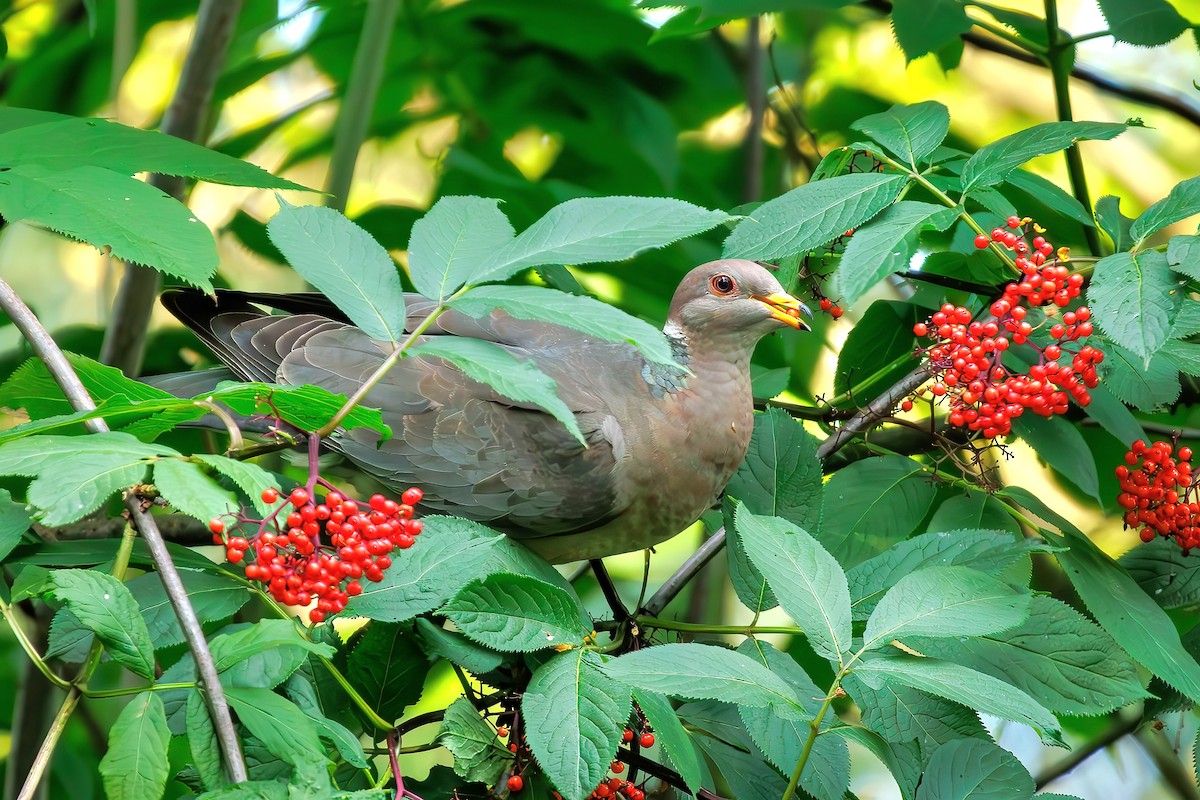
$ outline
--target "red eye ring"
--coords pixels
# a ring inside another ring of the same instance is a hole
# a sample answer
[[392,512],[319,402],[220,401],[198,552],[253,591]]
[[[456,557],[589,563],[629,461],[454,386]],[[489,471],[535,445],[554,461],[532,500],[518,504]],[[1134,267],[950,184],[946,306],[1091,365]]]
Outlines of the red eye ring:
[[729,296],[735,293],[737,289],[737,285],[734,279],[730,276],[726,274],[720,274],[713,276],[710,280],[710,286],[713,292],[719,296]]

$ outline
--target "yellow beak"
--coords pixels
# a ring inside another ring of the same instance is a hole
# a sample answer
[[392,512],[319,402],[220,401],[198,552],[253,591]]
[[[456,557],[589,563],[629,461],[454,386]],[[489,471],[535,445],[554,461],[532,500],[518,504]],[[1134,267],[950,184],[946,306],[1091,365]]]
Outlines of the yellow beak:
[[783,292],[779,292],[764,296],[753,295],[753,298],[767,306],[770,310],[771,317],[791,327],[808,331],[812,329],[800,318],[801,312],[811,318],[812,314],[808,307],[791,295]]

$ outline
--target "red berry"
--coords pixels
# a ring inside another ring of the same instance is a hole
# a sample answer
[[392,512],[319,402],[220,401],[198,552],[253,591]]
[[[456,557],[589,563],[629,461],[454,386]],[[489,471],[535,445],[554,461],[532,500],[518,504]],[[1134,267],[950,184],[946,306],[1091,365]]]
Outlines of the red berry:
[[1009,227],[1014,229],[1020,226],[1021,222],[1020,218],[1014,215],[1007,218],[1006,222]]
[[639,742],[640,746],[644,748],[649,748],[653,746],[655,742],[655,736],[651,733],[647,732],[640,735]]
[[516,793],[520,792],[524,786],[523,778],[519,775],[513,775],[508,779],[507,784],[508,788],[511,792]]
[[633,731],[627,728],[623,731],[622,738],[622,742],[626,744],[632,742],[634,735]]
[[423,493],[421,489],[413,487],[405,490],[401,496],[401,502],[406,505],[411,506],[417,505],[423,499]]
[[830,316],[834,319],[838,319],[842,317],[844,312],[840,306],[835,305],[829,310]]
[[310,498],[308,491],[302,487],[298,487],[290,493],[289,499],[292,505],[298,508],[307,504]]
[[270,487],[262,491],[261,498],[264,503],[272,504],[278,501],[279,497],[279,493],[277,489],[273,487]]
[[911,399],[906,399],[901,402],[900,406],[903,412],[910,412],[913,408],[913,403]]
[[496,729],[498,737],[503,738],[508,736],[509,732],[507,728],[503,726],[501,726]]
[[209,521],[209,529],[215,534],[222,534],[225,530],[225,524],[220,518],[215,518]]
[[819,306],[820,310],[828,312],[832,307],[833,303],[828,297],[824,297],[819,300]]
[[981,233],[980,235],[976,236],[974,242],[976,248],[981,249],[986,249],[989,245],[990,241],[989,237]]

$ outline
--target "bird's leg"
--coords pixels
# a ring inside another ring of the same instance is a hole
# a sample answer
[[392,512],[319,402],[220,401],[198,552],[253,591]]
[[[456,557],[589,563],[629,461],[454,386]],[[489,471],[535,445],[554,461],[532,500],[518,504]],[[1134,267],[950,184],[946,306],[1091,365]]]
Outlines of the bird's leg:
[[613,582],[604,564],[602,559],[591,559],[589,563],[608,604],[613,612],[615,621],[622,624],[632,618],[629,611],[621,599]]

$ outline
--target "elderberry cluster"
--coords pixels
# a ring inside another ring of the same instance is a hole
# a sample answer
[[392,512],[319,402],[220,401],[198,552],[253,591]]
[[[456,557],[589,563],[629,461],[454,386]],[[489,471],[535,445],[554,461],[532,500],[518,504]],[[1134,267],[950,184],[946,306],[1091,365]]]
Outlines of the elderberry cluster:
[[[609,771],[615,776],[604,780],[588,795],[588,800],[607,800],[623,797],[627,800],[646,800],[645,779],[639,784],[619,777],[625,770],[627,765],[618,758],[611,763]],[[506,785],[510,793],[517,794],[524,789],[525,781],[520,772],[520,763],[530,763],[532,755],[524,736],[514,735],[508,745],[508,749],[517,756],[518,768],[507,780]],[[628,745],[636,741],[641,748],[649,748],[654,746],[656,740],[647,723],[641,719],[641,712],[638,708],[640,734],[628,728],[623,731],[622,743]],[[509,737],[508,727],[499,726],[496,734],[501,738]],[[556,791],[551,791],[551,800],[563,800],[561,794]]]
[[1121,490],[1116,502],[1125,510],[1124,523],[1126,528],[1141,528],[1139,535],[1143,542],[1149,542],[1158,536],[1173,538],[1185,553],[1200,545],[1200,506],[1193,493],[1193,477],[1190,462],[1192,451],[1186,446],[1175,449],[1171,443],[1159,441],[1150,446],[1139,439],[1125,455],[1126,464],[1115,469]]
[[[1015,252],[1014,264],[1022,273],[1022,280],[1007,285],[1002,295],[989,308],[994,319],[976,320],[968,308],[946,304],[925,323],[918,323],[913,330],[918,337],[932,337],[936,343],[924,350],[935,379],[927,390],[936,398],[949,397],[949,422],[994,439],[1011,433],[1011,421],[1028,410],[1046,417],[1066,413],[1071,397],[1082,407],[1090,403],[1089,389],[1098,386],[1096,366],[1104,360],[1103,351],[1078,341],[1092,335],[1091,312],[1085,305],[1064,313],[1047,331],[1053,342],[1042,346],[1031,340],[1035,327],[1027,317],[1029,308],[1053,304],[1056,308],[1046,313],[1049,321],[1080,295],[1084,278],[1063,265],[1069,256],[1065,248],[1058,251],[1039,234],[1027,243],[1024,233],[1031,221],[1013,216],[1006,221],[1010,230],[996,228],[989,237],[980,234],[975,245],[986,249],[992,242]],[[1002,360],[1010,345],[1027,345],[1034,349],[1039,361],[1025,373],[1013,372]],[[901,404],[904,410],[912,409],[911,399]]]
[[[391,551],[412,547],[424,524],[413,517],[413,508],[424,496],[419,488],[406,489],[400,503],[376,494],[365,505],[331,489],[319,504],[308,488],[296,487],[264,521],[238,516],[233,526],[258,525],[252,537],[228,536],[225,522],[218,518],[209,523],[216,543],[225,545],[228,561],[240,564],[251,549],[255,555],[245,568],[246,578],[264,583],[274,599],[284,604],[306,606],[315,601],[307,616],[314,623],[321,623],[328,615],[342,611],[351,597],[362,593],[361,577],[377,583],[391,564]],[[281,500],[278,490],[270,487],[262,492],[263,503],[273,504]]]

